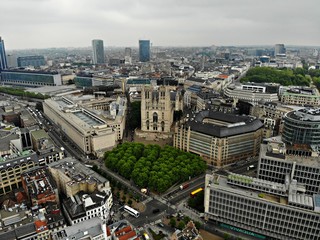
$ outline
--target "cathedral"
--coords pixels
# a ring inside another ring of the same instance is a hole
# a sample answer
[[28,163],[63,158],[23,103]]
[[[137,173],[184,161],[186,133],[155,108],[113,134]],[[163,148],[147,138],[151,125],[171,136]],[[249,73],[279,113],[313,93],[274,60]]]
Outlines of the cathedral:
[[173,121],[174,110],[175,111],[183,110],[183,98],[181,94],[181,91],[177,90],[177,86],[165,86],[146,86],[142,89],[141,96],[141,129],[143,132],[166,133],[170,132]]

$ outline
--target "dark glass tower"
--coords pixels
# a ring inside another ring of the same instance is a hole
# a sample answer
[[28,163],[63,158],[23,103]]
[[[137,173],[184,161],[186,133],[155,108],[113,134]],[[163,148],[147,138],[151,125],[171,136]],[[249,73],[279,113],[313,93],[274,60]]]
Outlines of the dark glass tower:
[[146,62],[150,61],[150,40],[139,40],[139,58],[140,62]]
[[104,64],[105,62],[104,48],[103,41],[101,40],[99,40],[95,39],[97,40],[92,40],[93,56],[93,64]]
[[3,39],[0,36],[0,71],[6,69],[7,69],[7,62],[5,48]]

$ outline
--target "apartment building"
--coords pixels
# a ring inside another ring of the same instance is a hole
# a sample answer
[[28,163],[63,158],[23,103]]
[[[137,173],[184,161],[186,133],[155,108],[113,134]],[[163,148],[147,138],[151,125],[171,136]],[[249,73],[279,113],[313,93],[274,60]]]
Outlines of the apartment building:
[[113,203],[111,190],[109,181],[75,159],[71,158],[66,158],[55,163],[49,164],[49,170],[55,181],[60,192],[61,192],[67,197],[62,201],[63,210],[68,220],[69,224],[73,225],[86,220],[96,217],[98,217],[105,222],[110,218],[110,210]]
[[39,165],[39,158],[35,152],[31,150],[20,152],[18,154],[14,154],[4,157],[0,157],[0,196],[8,193],[17,188],[22,187],[21,173],[27,170]]
[[106,228],[106,224],[104,224],[101,220],[101,219],[96,217],[72,226],[69,226],[61,230],[55,232],[51,234],[52,240],[60,240],[79,239],[103,240],[107,239]]

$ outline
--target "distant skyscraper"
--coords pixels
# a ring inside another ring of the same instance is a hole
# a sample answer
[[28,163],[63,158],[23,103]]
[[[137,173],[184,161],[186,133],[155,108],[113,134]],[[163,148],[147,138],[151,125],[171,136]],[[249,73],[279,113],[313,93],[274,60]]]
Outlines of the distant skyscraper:
[[276,44],[275,46],[275,50],[274,55],[277,56],[279,54],[286,54],[286,49],[284,45],[285,44]]
[[150,40],[139,40],[139,58],[140,62],[146,62],[150,61]]
[[132,62],[132,49],[127,47],[126,49],[125,47],[125,64],[131,64]]
[[125,50],[125,56],[131,57],[132,53],[132,49],[128,47],[126,47]]
[[5,50],[4,42],[2,38],[0,36],[0,71],[7,68],[7,62]]
[[7,57],[7,62],[8,68],[14,68],[18,67],[17,60],[17,55],[15,54],[8,54]]
[[103,64],[105,63],[104,48],[103,41],[101,40],[92,40],[93,56],[93,64]]

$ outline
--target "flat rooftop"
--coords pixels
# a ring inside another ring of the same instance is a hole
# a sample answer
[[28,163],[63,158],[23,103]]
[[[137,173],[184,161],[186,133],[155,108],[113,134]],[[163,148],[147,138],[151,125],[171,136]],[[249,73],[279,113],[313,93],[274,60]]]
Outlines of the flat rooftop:
[[[213,180],[212,179],[211,184],[215,184],[216,188],[223,188],[223,189],[233,193],[240,194],[238,195],[250,196],[251,198],[255,198],[260,200],[262,199],[276,203],[288,205],[288,200],[287,202],[286,198],[270,194],[264,193],[260,191],[255,191],[251,189],[242,187],[237,187],[239,186],[229,184],[226,176],[219,175],[219,176],[215,181]],[[211,175],[210,178],[212,178],[213,179]]]
[[88,124],[89,125],[101,125],[105,124],[104,122],[96,118],[94,118],[91,114],[91,116],[84,111],[80,111],[72,113],[84,122]]
[[81,163],[77,160],[73,158],[65,158],[63,159],[52,163],[48,165],[50,169],[51,168],[57,169],[59,170],[70,177],[73,181],[68,184],[70,184],[87,180],[92,182],[103,183],[108,182],[108,180],[103,177]]
[[[260,146],[260,154],[261,158],[265,158],[280,161],[296,162],[300,165],[309,166],[313,167],[320,168],[320,161],[319,157],[306,156],[288,155],[290,154],[274,153],[270,152],[270,149],[268,149],[268,144],[263,142]],[[278,138],[272,138],[276,140],[270,140],[276,149],[277,151],[277,146],[283,144],[285,144]],[[285,151],[285,148],[282,150]]]

